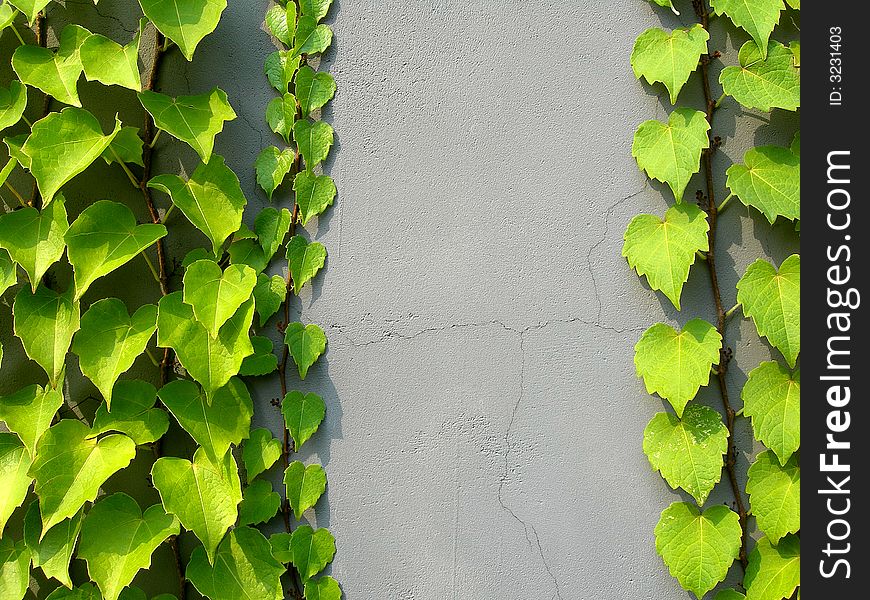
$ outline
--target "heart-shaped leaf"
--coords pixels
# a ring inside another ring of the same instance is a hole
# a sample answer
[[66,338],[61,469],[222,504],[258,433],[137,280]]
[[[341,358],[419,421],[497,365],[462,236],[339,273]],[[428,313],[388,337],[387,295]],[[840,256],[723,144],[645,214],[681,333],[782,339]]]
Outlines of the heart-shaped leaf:
[[278,361],[277,357],[274,353],[274,347],[271,339],[259,336],[251,336],[251,342],[255,353],[245,358],[240,369],[240,375],[245,376],[263,376],[274,372],[278,367]]
[[[151,470],[154,486],[160,494],[166,512],[176,515],[184,528],[193,532],[203,544],[209,562],[213,564],[217,547],[226,532],[237,520],[237,507],[242,498],[240,483],[235,459],[229,451],[217,465],[210,462],[203,447],[194,452],[193,462],[180,458],[162,457],[155,462]],[[188,576],[191,576],[191,563],[188,567]]]
[[288,47],[292,46],[294,37],[297,17],[297,7],[295,2],[289,2],[284,6],[276,5],[268,10],[265,17],[265,22],[271,34]]
[[295,159],[295,152],[290,149],[281,150],[273,146],[262,149],[255,162],[255,167],[258,185],[265,191],[270,202],[275,190],[280,186],[291,169]]
[[304,583],[325,568],[333,559],[335,552],[334,538],[328,529],[322,528],[314,530],[309,525],[303,525],[294,530],[290,543],[290,550],[292,554],[292,562]]
[[800,107],[800,69],[794,65],[794,55],[790,49],[775,41],[771,42],[770,50],[766,59],[762,59],[762,52],[755,43],[750,41],[743,45],[738,54],[739,66],[728,66],[719,74],[724,93],[735,98],[742,106],[767,111],[777,108],[793,111]]
[[638,376],[643,378],[648,394],[656,393],[670,403],[680,418],[688,402],[695,397],[700,387],[708,384],[711,368],[718,363],[722,340],[715,327],[701,319],[692,319],[679,332],[665,323],[657,323],[645,331],[635,346],[635,364]]
[[205,326],[212,338],[216,338],[220,329],[238,310],[246,302],[250,299],[257,282],[257,273],[247,265],[230,265],[224,272],[216,262],[209,260],[200,260],[187,267],[183,280],[183,301],[192,307],[196,319]]
[[55,51],[36,45],[21,45],[14,51],[12,58],[12,66],[22,83],[32,86],[53,97],[60,102],[77,107],[82,107],[77,91],[77,82],[83,70],[80,54],[80,49],[91,33],[78,25],[70,24],[65,27],[61,33],[59,48]]
[[258,530],[247,527],[237,527],[225,538],[217,552],[217,560],[213,560],[210,565],[202,548],[195,549],[186,570],[186,577],[202,595],[213,599],[248,598],[260,600],[283,600],[284,594],[280,578],[287,570],[272,556],[270,543]]
[[179,534],[179,522],[174,516],[168,515],[160,504],[152,506],[143,513],[135,499],[120,491],[102,499],[91,508],[82,526],[81,539],[78,550],[78,556],[86,561],[90,578],[98,585],[105,600],[117,600],[123,588],[130,584],[138,571],[151,567],[151,556],[158,546],[171,536]]
[[228,101],[226,93],[215,87],[212,91],[200,95],[172,97],[148,90],[141,92],[139,98],[142,105],[152,116],[157,127],[189,145],[197,152],[204,163],[208,163],[212,155],[216,135],[222,131],[225,121],[234,120],[237,116]]
[[766,536],[759,539],[749,557],[749,562],[744,580],[747,600],[780,600],[784,598],[791,598],[795,590],[800,584],[800,538],[795,535],[786,535],[775,547]]
[[305,583],[304,593],[306,600],[341,600],[342,596],[341,588],[336,580],[328,576],[324,576],[316,580],[310,579]]
[[759,529],[775,544],[788,533],[797,533],[800,528],[800,469],[795,456],[781,466],[775,454],[769,450],[759,454],[749,469],[746,490],[750,497],[751,511],[756,518]]
[[209,403],[196,384],[188,380],[176,380],[165,385],[158,394],[163,403],[181,425],[202,448],[211,462],[217,464],[223,459],[231,445],[238,445],[248,437],[253,409],[253,405],[250,394],[241,379],[233,377],[227,385],[215,392]]
[[157,396],[157,389],[147,382],[135,380],[119,381],[114,387],[112,409],[110,413],[105,404],[101,404],[96,411],[90,436],[97,436],[112,431],[127,434],[138,446],[159,440],[168,431],[169,419],[165,410],[155,407]]
[[727,171],[727,184],[731,191],[744,205],[753,207],[763,213],[772,225],[778,216],[792,220],[800,220],[800,157],[787,148],[772,146],[762,146],[748,150],[744,155],[744,164],[733,164]]
[[126,205],[108,200],[102,200],[88,206],[70,226],[65,236],[69,259],[75,273],[76,299],[80,299],[95,280],[110,273],[128,262],[167,234],[166,228],[160,224],[147,224],[137,225],[135,216]]
[[326,473],[318,463],[306,466],[301,461],[293,461],[285,471],[284,480],[286,488],[288,501],[293,510],[297,520],[301,519],[303,513],[314,506],[326,489],[327,482]]
[[712,506],[702,513],[692,504],[681,502],[673,504],[663,511],[655,530],[657,552],[661,555],[672,576],[676,578],[684,589],[693,592],[699,600],[725,578],[730,567],[740,552],[742,532],[738,515],[723,505]]
[[709,226],[705,213],[694,204],[679,204],[667,209],[664,220],[654,215],[642,214],[633,218],[626,229],[622,254],[641,277],[645,275],[652,289],[662,291],[679,311],[681,292],[684,284],[688,279],[690,267],[694,264],[697,251],[708,251],[708,236]]
[[121,129],[121,122],[116,117],[114,130],[105,136],[97,119],[87,110],[76,108],[65,108],[59,113],[52,113],[34,124],[31,133],[21,150],[30,158],[30,170],[37,182],[39,190],[45,204],[50,202],[61,187],[92,164],[106,149]]
[[332,127],[324,121],[311,121],[307,119],[301,119],[293,124],[293,135],[296,145],[303,157],[307,170],[312,170],[327,157],[334,140],[334,132]]
[[657,413],[644,430],[643,448],[654,470],[659,471],[672,488],[679,488],[689,493],[701,507],[713,488],[720,479],[724,462],[723,458],[728,449],[728,432],[718,412],[708,407],[700,405],[688,405],[683,413],[682,419],[668,413]]
[[74,334],[78,331],[80,322],[79,303],[73,300],[72,289],[61,294],[40,285],[34,294],[26,286],[17,293],[13,307],[14,325],[15,335],[19,337],[28,357],[38,363],[45,370],[52,388],[56,388],[61,381],[67,352]]
[[701,56],[707,53],[708,33],[699,23],[692,27],[683,29],[676,29],[669,34],[665,30],[658,28],[649,29],[637,38],[631,57],[631,63],[637,79],[644,78],[651,84],[661,81],[669,91],[671,104],[675,104],[680,91],[690,76],[697,68]]
[[22,600],[27,593],[30,580],[30,573],[31,553],[23,541],[15,542],[8,536],[0,540],[0,591],[4,599],[15,600]]
[[792,373],[774,360],[762,363],[750,372],[741,394],[744,405],[744,416],[751,417],[754,435],[778,456],[780,464],[784,465],[800,446],[800,369]]
[[287,286],[285,279],[281,276],[277,275],[271,277],[261,273],[258,277],[258,283],[253,292],[259,323],[261,327],[277,312],[286,298]]
[[221,247],[225,240],[241,227],[243,212],[247,202],[237,177],[226,165],[223,158],[216,155],[208,162],[198,166],[191,177],[186,181],[175,175],[165,174],[154,177],[148,182],[148,186],[170,195],[173,204],[181,210],[194,226],[204,233],[212,242],[213,255],[219,256]]
[[40,212],[36,208],[26,207],[0,216],[0,247],[8,251],[10,257],[25,270],[31,282],[31,289],[34,293],[47,269],[59,260],[63,254],[65,247],[64,236],[69,228],[63,195],[58,195],[56,200]]
[[0,397],[0,419],[4,422],[7,429],[17,435],[29,452],[30,456],[35,456],[37,443],[44,433],[50,427],[55,415],[64,402],[63,396],[59,391],[49,388],[44,389],[36,384],[24,388],[8,396]]
[[259,274],[266,269],[268,263],[262,248],[256,240],[252,239],[242,239],[232,243],[228,249],[231,264],[240,264],[247,265],[253,269]]
[[90,429],[78,420],[65,419],[48,429],[39,441],[35,458],[29,474],[36,480],[35,491],[40,501],[40,508],[43,526],[42,536],[57,523],[74,516],[86,502],[93,502],[102,486],[111,475],[128,465],[135,456],[135,443],[125,435],[113,434],[97,440],[89,438]]
[[286,92],[282,97],[275,98],[267,105],[266,114],[265,114],[267,122],[273,132],[281,136],[288,145],[290,142],[290,136],[292,132],[295,121],[297,109],[296,99],[294,95]]
[[81,318],[81,327],[75,337],[72,350],[79,358],[80,369],[85,376],[93,382],[105,399],[107,407],[111,411],[113,388],[120,375],[130,369],[137,358],[144,352],[147,345],[156,330],[157,318],[157,306],[144,304],[131,317],[122,301],[114,298],[107,298],[94,303]]
[[745,315],[753,320],[759,335],[767,338],[769,342],[781,352],[790,367],[794,367],[800,351],[800,256],[796,254],[787,258],[777,271],[775,267],[763,259],[758,259],[750,265],[737,284],[737,302],[741,304]]
[[124,126],[118,133],[101,156],[109,165],[114,162],[129,163],[136,164],[144,167],[143,152],[144,142],[138,133],[138,129],[135,127]]
[[265,480],[256,480],[245,488],[243,500],[239,506],[239,525],[254,525],[270,521],[278,512],[281,505],[281,496],[273,490],[272,484]]
[[0,87],[0,131],[19,122],[26,108],[27,102],[27,94],[26,87],[20,82],[16,80],[11,80],[7,88]]
[[297,365],[300,378],[304,380],[309,369],[326,349],[327,339],[319,325],[311,324],[305,326],[301,323],[297,322],[288,325],[285,332],[285,342],[289,348],[290,353]]
[[295,96],[301,107],[301,114],[303,118],[308,117],[310,112],[320,108],[332,99],[336,90],[336,86],[333,76],[326,72],[315,72],[310,66],[303,66],[298,71],[295,82]]
[[[11,433],[0,433],[0,487],[4,491],[0,496],[0,539],[10,517],[17,508],[24,502],[32,480],[28,473],[31,463],[31,454],[15,434]],[[5,403],[5,398],[0,404]]]
[[314,18],[318,21],[325,17],[333,0],[300,0],[301,13]]
[[333,202],[337,192],[336,187],[332,179],[326,175],[316,175],[310,171],[304,170],[296,175],[294,182],[294,190],[296,194],[296,201],[299,208],[299,219],[303,227],[312,218],[324,212]]
[[780,14],[784,8],[782,0],[711,0],[711,7],[717,15],[726,14],[735,25],[742,28],[750,35],[761,50],[761,58],[767,57],[768,39],[779,20]]
[[87,38],[81,47],[80,52],[82,66],[86,77],[88,81],[98,81],[106,85],[116,85],[136,91],[141,91],[141,81],[138,63],[139,48],[141,33],[141,26],[132,41],[128,44],[123,46],[102,35],[94,34]]
[[46,578],[53,578],[69,588],[73,586],[69,573],[70,564],[82,524],[82,510],[78,511],[72,518],[63,520],[43,534],[38,503],[34,501],[29,506],[24,519],[24,540],[33,555],[33,566],[41,568]]
[[632,147],[632,154],[636,159],[639,167],[646,172],[649,177],[669,185],[678,203],[682,201],[685,189],[690,179],[699,169],[701,152],[709,146],[708,132],[710,127],[703,112],[678,107],[671,114],[667,124],[654,120],[649,120],[641,124],[636,131]]
[[273,466],[280,457],[282,452],[282,445],[280,441],[274,438],[269,430],[264,428],[258,428],[251,431],[249,439],[245,441],[242,455],[248,481],[252,481],[257,476]]
[[294,441],[294,448],[297,453],[306,441],[317,431],[325,415],[325,405],[321,397],[314,393],[304,394],[298,391],[290,391],[282,401],[282,412],[287,429],[289,430]]
[[40,11],[42,11],[52,0],[8,0],[8,3],[22,12],[25,16],[30,24],[32,25]]
[[326,260],[327,254],[325,247],[318,242],[309,242],[302,236],[297,235],[292,238],[287,246],[287,257],[289,261],[289,267],[294,287],[294,292],[297,296],[304,284],[312,279],[323,266]]
[[290,228],[292,220],[292,213],[287,208],[279,210],[273,207],[266,207],[256,216],[254,228],[256,232],[257,238],[263,250],[267,261],[272,258],[283,243],[286,236]]
[[227,0],[138,0],[145,15],[163,35],[176,43],[187,60],[191,61],[196,48],[203,38],[215,30],[227,5]]
[[300,63],[300,56],[292,56],[290,51],[276,51],[265,60],[264,71],[271,85],[282,94],[287,94]]
[[295,39],[294,56],[322,53],[331,45],[333,34],[332,30],[327,25],[319,24],[315,17],[304,14],[298,19]]

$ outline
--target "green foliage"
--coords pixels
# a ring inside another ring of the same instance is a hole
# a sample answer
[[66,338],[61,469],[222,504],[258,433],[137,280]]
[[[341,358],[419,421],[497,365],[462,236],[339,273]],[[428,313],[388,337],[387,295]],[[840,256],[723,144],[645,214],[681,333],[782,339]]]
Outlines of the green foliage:
[[298,391],[290,391],[285,397],[282,403],[282,411],[286,426],[295,443],[297,453],[304,444],[318,429],[325,415],[325,405],[321,397],[313,393],[304,394]]
[[20,81],[12,80],[6,88],[0,87],[0,131],[19,122],[25,110],[27,102],[27,98],[26,87]]
[[778,42],[774,41],[766,58],[762,59],[762,52],[754,42],[747,42],[741,49],[739,55],[739,66],[730,66],[723,69],[720,78],[724,93],[733,97],[743,106],[769,112],[773,107],[793,111],[800,107],[800,69],[795,63],[795,56],[791,50]]
[[79,49],[91,34],[83,28],[74,24],[69,24],[61,31],[59,48],[55,51],[35,45],[21,45],[14,51],[12,58],[12,66],[22,83],[36,88],[53,97],[60,102],[77,107],[82,107],[77,91],[77,82],[83,70]]
[[303,323],[292,323],[286,328],[285,337],[285,342],[289,348],[290,353],[297,365],[300,379],[304,380],[309,369],[325,350],[327,342],[326,336],[320,327],[314,324],[303,325]]
[[768,450],[759,454],[748,471],[747,493],[749,494],[752,512],[756,517],[759,528],[774,545],[787,534],[796,533],[800,528],[800,468],[794,455],[784,466],[780,464],[774,453]]
[[239,525],[254,525],[267,522],[277,514],[281,505],[281,496],[274,491],[270,482],[263,480],[258,480],[249,484],[244,490],[243,499],[239,506]]
[[273,194],[277,188],[284,180],[290,171],[295,161],[295,154],[293,150],[288,148],[283,150],[278,149],[277,147],[272,146],[266,148],[261,151],[256,160],[255,165],[257,176],[257,183],[266,193],[269,199],[272,200]]
[[302,580],[306,582],[324,569],[333,559],[335,552],[334,536],[325,528],[315,530],[307,524],[299,527],[293,532],[289,549],[292,556],[292,563],[296,568]]
[[766,536],[758,540],[750,556],[745,578],[747,600],[780,600],[784,598],[790,598],[800,583],[800,539],[794,535],[787,535],[775,547]]
[[245,441],[242,455],[248,480],[252,480],[258,475],[264,472],[277,462],[282,453],[281,442],[273,438],[271,432],[263,427],[250,431],[250,437]]
[[742,391],[745,415],[751,419],[755,436],[776,454],[781,464],[785,464],[800,445],[800,369],[792,373],[775,361],[764,362],[751,371]]
[[17,508],[23,503],[32,480],[28,473],[31,462],[31,455],[29,451],[14,433],[0,433],[0,486],[5,491],[0,497],[0,539],[10,517]]
[[57,411],[63,404],[63,395],[57,390],[49,388],[44,389],[38,385],[31,385],[20,390],[11,395],[0,398],[0,417],[5,423],[10,432],[15,433],[24,445],[31,458],[35,455],[37,443],[44,433],[48,430]]
[[29,206],[0,216],[0,247],[6,250],[13,261],[19,265],[28,275],[31,285],[31,290],[35,293],[42,277],[48,269],[62,257],[65,249],[65,234],[69,228],[63,195],[59,195],[54,202],[42,212]]
[[324,212],[333,202],[337,192],[334,182],[328,175],[316,175],[312,172],[306,170],[297,174],[294,180],[293,188],[296,195],[300,221],[303,226],[312,218]]
[[318,242],[308,242],[302,235],[296,235],[287,243],[287,257],[295,295],[299,294],[304,284],[313,279],[325,263],[327,255],[325,247]]
[[733,164],[727,171],[727,185],[731,191],[744,205],[754,207],[765,215],[772,225],[778,216],[792,220],[800,220],[800,156],[790,149],[773,146],[762,146],[748,150],[744,155],[743,164]]
[[11,600],[21,600],[26,594],[30,578],[29,574],[31,558],[30,553],[23,541],[16,542],[7,537],[0,540],[0,597]]
[[81,62],[87,81],[98,81],[106,85],[116,85],[136,91],[141,91],[141,80],[138,65],[139,47],[141,36],[141,27],[131,42],[123,46],[104,36],[97,34],[93,34],[86,38],[80,49]]
[[165,36],[176,43],[188,61],[192,59],[195,49],[205,36],[214,31],[227,4],[227,0],[138,0],[145,15],[157,28]]
[[73,300],[72,289],[64,293],[59,293],[40,285],[33,294],[27,287],[22,287],[15,299],[13,310],[15,335],[19,337],[28,357],[39,364],[45,371],[52,387],[56,388],[60,383],[65,364],[65,359],[75,332],[79,329],[80,317],[79,303]]
[[98,435],[112,431],[123,433],[132,439],[138,445],[154,442],[162,438],[169,428],[169,419],[166,411],[155,407],[157,399],[157,389],[143,380],[119,381],[114,387],[112,409],[110,413],[107,404],[101,404],[97,409],[93,420],[92,435]]
[[327,575],[318,579],[309,579],[305,585],[305,596],[306,600],[341,600],[342,594],[341,590],[337,581]]
[[209,260],[201,260],[192,264],[186,269],[183,282],[183,301],[192,307],[196,320],[205,326],[212,338],[216,338],[220,329],[239,309],[242,305],[250,299],[257,282],[257,273],[247,265],[231,265],[223,272],[217,263]]
[[287,497],[297,519],[301,519],[303,513],[314,506],[325,490],[327,484],[326,473],[318,463],[306,466],[301,461],[295,461],[287,467],[284,476],[284,482],[287,489]]
[[295,94],[301,110],[302,117],[308,117],[311,111],[321,108],[334,96],[336,89],[335,81],[329,73],[323,72],[317,72],[307,66],[298,69],[295,82]]
[[25,516],[24,525],[24,539],[25,543],[32,554],[32,562],[34,566],[39,567],[47,578],[53,578],[68,587],[72,588],[72,583],[69,573],[69,567],[82,524],[82,511],[77,512],[72,518],[63,521],[54,526],[43,535],[38,503],[31,502]]
[[645,78],[650,85],[661,81],[669,91],[671,104],[675,103],[682,88],[696,69],[700,57],[707,52],[708,33],[699,23],[689,28],[675,30],[669,34],[665,30],[658,28],[649,29],[637,38],[631,57],[631,62],[636,78]]
[[760,49],[761,58],[766,58],[768,53],[768,41],[773,30],[779,20],[780,12],[784,9],[782,0],[710,0],[711,8],[719,15],[727,15],[735,25],[744,29],[753,39]]

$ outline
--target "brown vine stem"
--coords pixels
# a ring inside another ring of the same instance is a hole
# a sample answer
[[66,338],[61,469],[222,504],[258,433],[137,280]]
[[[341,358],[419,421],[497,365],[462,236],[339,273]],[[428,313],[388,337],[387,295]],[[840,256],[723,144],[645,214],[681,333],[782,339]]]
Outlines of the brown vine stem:
[[[721,142],[712,132],[713,117],[717,108],[717,100],[711,93],[709,70],[711,59],[710,54],[702,56],[700,64],[705,104],[705,113],[710,129],[710,147],[702,152],[702,164],[706,185],[706,210],[709,222],[707,264],[717,317],[717,329],[722,339],[719,364],[716,370],[721,397],[725,413],[728,433],[728,446],[725,461],[725,467],[735,500],[742,532],[742,538],[739,559],[744,571],[748,564],[747,553],[748,531],[747,523],[748,515],[735,469],[736,461],[736,449],[734,443],[734,429],[736,414],[730,402],[726,378],[732,351],[727,346],[725,335],[727,315],[723,305],[716,264],[716,239],[718,215],[718,209],[715,201],[712,162],[712,156]],[[693,0],[693,7],[704,29],[709,31],[709,20],[710,14],[707,0]],[[699,199],[703,197],[703,193],[699,193]]]

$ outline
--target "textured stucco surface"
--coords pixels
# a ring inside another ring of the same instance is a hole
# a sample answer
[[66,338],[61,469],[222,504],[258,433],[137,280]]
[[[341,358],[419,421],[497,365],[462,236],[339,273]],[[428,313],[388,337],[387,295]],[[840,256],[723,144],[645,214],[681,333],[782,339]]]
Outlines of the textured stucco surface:
[[[332,71],[340,91],[323,115],[336,129],[337,144],[326,167],[340,190],[335,207],[308,230],[329,249],[328,269],[292,305],[294,315],[322,325],[329,338],[329,351],[297,388],[321,393],[328,405],[326,422],[301,456],[326,465],[330,489],[316,509],[316,525],[331,527],[339,549],[332,570],[350,600],[539,599],[687,599],[655,553],[652,532],[660,511],[679,498],[650,467],[641,449],[643,427],[664,403],[646,394],[633,369],[633,346],[642,331],[658,319],[677,325],[695,316],[712,317],[706,266],[695,267],[683,296],[682,314],[630,272],[620,253],[624,227],[637,212],[663,213],[672,200],[659,184],[648,184],[629,153],[633,131],[642,120],[665,117],[670,107],[663,89],[636,82],[628,60],[635,37],[650,26],[679,27],[680,19],[645,2],[518,0],[503,1],[335,0],[329,16],[336,38],[321,67]],[[260,72],[273,43],[260,28],[266,1],[232,1],[216,34],[204,40],[190,66],[171,53],[161,76],[161,89],[169,94],[199,93],[220,84],[239,115],[218,138],[216,150],[238,174],[253,208],[268,203],[255,184],[252,164],[261,147],[280,142],[265,125],[262,114],[273,94]],[[798,247],[789,225],[771,226],[735,201],[720,220],[719,263],[728,307],[735,302],[734,283],[758,255],[780,262]],[[726,100],[714,126],[725,143],[715,160],[718,194],[724,189],[724,170],[754,144],[789,142],[798,125],[795,115],[751,113]],[[748,321],[733,320],[727,335],[736,353],[728,378],[735,399],[749,370],[772,355]],[[97,164],[102,190],[69,185],[70,213],[99,198],[127,199],[143,220],[146,214],[121,173]],[[98,15],[89,2],[69,0],[65,11],[80,10],[95,31],[134,30],[136,17],[123,0],[101,0]],[[6,355],[0,394],[34,379],[9,334],[8,307],[1,307]],[[115,293],[133,307],[158,297],[142,263],[124,267],[143,283],[138,288],[95,285],[89,299]],[[157,145],[158,170],[192,172],[198,162],[193,152],[164,136]],[[255,383],[256,424],[280,430],[278,415],[268,402],[279,395],[277,377]],[[203,242],[177,214],[170,223],[170,255],[180,260],[187,248]],[[715,21],[712,48],[723,51],[723,64],[733,63],[745,36]],[[161,549],[153,572],[138,581],[152,591],[171,591],[169,555]],[[133,93],[121,93],[122,104],[106,106],[101,118],[107,123],[116,110],[133,123],[142,121]],[[748,424],[739,423],[740,468],[745,470],[753,448]],[[94,392],[87,382],[70,381],[71,404]],[[692,78],[680,100],[699,106],[700,82]],[[83,102],[100,102],[100,85],[82,83]],[[153,502],[157,496],[135,472],[126,479]],[[719,408],[716,388],[703,390],[699,400]],[[730,502],[730,491],[721,485],[708,502]],[[153,379],[151,363],[139,361],[134,374]],[[687,20],[692,13],[689,1],[676,2]],[[2,54],[13,48],[11,36],[3,36]],[[272,323],[264,331],[278,340]],[[149,455],[136,461],[147,470]],[[687,197],[702,184],[692,181]]]

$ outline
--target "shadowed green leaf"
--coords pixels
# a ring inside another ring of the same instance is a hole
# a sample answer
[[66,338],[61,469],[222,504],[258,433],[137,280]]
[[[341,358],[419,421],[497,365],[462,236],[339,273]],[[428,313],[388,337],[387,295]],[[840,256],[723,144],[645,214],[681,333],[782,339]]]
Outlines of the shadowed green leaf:
[[273,207],[265,207],[257,216],[255,222],[255,229],[259,243],[263,249],[266,259],[270,261],[282,244],[290,228],[292,219],[292,213],[286,208],[279,210]]
[[195,317],[208,331],[212,338],[216,338],[220,329],[238,310],[246,302],[250,299],[257,282],[257,273],[247,265],[230,265],[224,272],[216,262],[209,260],[200,260],[187,267],[183,280],[183,301],[192,307]]
[[0,131],[19,122],[23,114],[27,104],[27,91],[25,86],[20,82],[16,80],[12,80],[7,87],[0,87]]
[[635,76],[639,79],[643,77],[651,84],[662,82],[669,91],[671,104],[675,104],[680,91],[690,76],[697,68],[701,56],[707,53],[708,32],[698,23],[692,27],[683,29],[676,29],[670,33],[660,28],[650,28],[637,38],[631,57],[631,62]]
[[278,361],[277,357],[274,353],[273,343],[269,338],[258,336],[252,336],[251,341],[254,349],[254,353],[244,359],[240,371],[240,375],[245,376],[263,376],[274,372],[278,367]]
[[61,32],[59,48],[55,51],[36,45],[21,45],[14,51],[12,58],[12,66],[22,83],[36,88],[53,97],[60,102],[77,107],[82,107],[77,91],[77,82],[83,70],[80,54],[80,49],[91,33],[78,25],[68,24]]
[[784,7],[782,0],[710,0],[711,7],[717,15],[726,14],[735,25],[742,28],[750,35],[761,50],[761,57],[767,57],[768,41],[773,30],[779,21],[780,14]]
[[7,537],[0,540],[0,596],[5,600],[22,600],[27,592],[30,580],[30,572],[31,554],[23,541],[16,542]]
[[145,15],[157,28],[165,36],[176,43],[187,60],[191,61],[196,48],[203,38],[215,30],[227,5],[227,0],[138,0]]
[[290,353],[298,367],[300,379],[304,380],[309,369],[326,349],[327,339],[321,328],[313,323],[305,326],[301,323],[297,322],[288,325],[285,332],[285,342],[289,348]]
[[112,409],[109,413],[105,404],[101,404],[95,413],[91,436],[97,436],[110,431],[127,434],[138,446],[159,440],[168,431],[169,419],[166,411],[155,407],[157,396],[157,389],[147,382],[135,380],[128,381],[119,381],[114,387]]
[[727,185],[731,191],[744,205],[753,207],[762,212],[772,225],[778,216],[792,220],[800,220],[800,158],[789,149],[775,146],[760,146],[747,151],[743,158],[744,164],[733,164],[727,171]]
[[797,462],[797,457],[793,456],[785,465],[781,465],[775,454],[769,450],[759,454],[749,469],[746,490],[750,497],[751,511],[756,518],[759,529],[775,544],[788,533],[797,533],[800,528],[800,468]]
[[10,257],[25,270],[30,280],[31,290],[35,292],[45,272],[62,257],[65,247],[64,237],[69,226],[65,206],[65,201],[62,195],[58,195],[57,200],[41,211],[31,207],[23,208],[0,216],[0,247],[8,251]]
[[297,147],[304,159],[306,168],[312,170],[327,157],[334,140],[334,132],[332,127],[324,121],[311,121],[307,119],[301,119],[293,124],[293,137]]
[[756,44],[750,41],[742,46],[738,54],[739,66],[728,66],[719,74],[724,93],[733,97],[743,106],[766,111],[777,108],[793,111],[800,107],[800,69],[795,66],[792,51],[776,41],[771,42],[770,50],[766,59],[762,59],[761,52]]
[[0,419],[4,422],[7,429],[17,435],[27,449],[31,457],[35,456],[37,443],[43,434],[50,427],[54,417],[64,402],[62,394],[57,390],[49,388],[44,389],[40,386],[34,384],[24,388],[8,396],[0,397]]
[[287,468],[284,475],[284,482],[286,487],[287,497],[297,520],[301,519],[303,513],[314,506],[326,489],[327,482],[326,473],[318,463],[306,466],[301,461],[294,461]]
[[291,56],[291,51],[276,51],[267,57],[264,66],[264,71],[271,85],[278,91],[283,94],[287,94],[300,63],[300,56]]
[[336,85],[333,76],[326,72],[315,72],[310,66],[303,66],[298,71],[295,82],[295,96],[300,105],[302,117],[308,117],[310,112],[323,106],[332,99],[336,90]]
[[71,589],[72,590],[62,587],[58,588],[46,597],[46,600],[102,600],[101,594],[96,586],[90,583],[85,583],[78,587]]
[[303,15],[298,19],[295,39],[294,56],[322,53],[331,45],[333,34],[332,30],[326,25],[322,24],[318,24],[318,20],[314,17],[303,13]]
[[21,11],[25,16],[32,26],[38,14],[38,13],[48,6],[51,0],[8,0],[9,4]]
[[116,85],[136,91],[140,91],[142,86],[138,64],[139,47],[141,35],[141,27],[130,43],[124,46],[102,35],[94,34],[87,38],[82,45],[80,51],[82,67],[88,81],[98,81],[106,85]]
[[316,575],[326,567],[333,559],[335,552],[334,538],[328,529],[322,528],[315,530],[306,524],[294,530],[290,543],[290,550],[292,554],[292,561],[298,572],[303,582]]
[[101,156],[105,160],[107,164],[120,161],[139,165],[144,167],[143,152],[144,143],[142,139],[138,134],[138,128],[134,127],[124,126],[118,133]]
[[282,137],[288,145],[290,142],[290,138],[295,120],[297,107],[295,95],[286,92],[282,97],[273,99],[267,106],[266,113],[266,119],[272,131]]
[[61,294],[40,285],[34,294],[26,287],[21,288],[16,296],[13,309],[15,335],[20,338],[28,358],[38,363],[45,371],[48,376],[51,386],[56,388],[60,383],[67,353],[74,334],[79,328],[79,303],[72,299],[72,289]]
[[281,498],[279,494],[273,491],[272,484],[265,480],[256,480],[245,488],[243,500],[239,506],[239,525],[254,525],[270,521],[278,512],[281,505]]
[[271,145],[260,152],[255,162],[255,167],[258,185],[265,191],[270,202],[275,190],[280,186],[291,169],[295,158],[295,152],[290,149],[281,150]]
[[296,235],[287,243],[287,256],[295,294],[298,295],[304,284],[312,279],[325,264],[327,253],[325,247],[318,242],[309,242],[302,236]]
[[296,201],[299,207],[299,220],[304,227],[311,218],[324,212],[328,206],[332,205],[337,192],[336,187],[332,179],[326,175],[316,175],[312,172],[304,170],[296,175],[293,188],[296,193]]
[[745,595],[735,590],[731,589],[726,589],[718,592],[714,598],[714,600],[745,600]]
[[757,541],[755,547],[749,557],[749,564],[746,570],[744,582],[747,600],[780,600],[784,598],[790,598],[800,583],[800,539],[795,535],[786,535],[775,547],[771,544],[769,539],[764,537]]
[[244,443],[242,456],[246,471],[248,481],[250,481],[273,466],[280,457],[282,450],[282,445],[280,441],[274,438],[269,430],[264,428],[258,428],[251,431],[249,439]]
[[298,452],[304,444],[318,429],[325,415],[325,405],[321,397],[314,393],[303,394],[299,391],[290,391],[282,401],[282,412],[287,429],[289,430],[294,441],[294,449]]
[[29,505],[24,522],[24,540],[32,554],[33,566],[41,568],[46,578],[53,578],[69,588],[73,586],[69,573],[69,568],[82,523],[82,510],[78,511],[72,518],[63,520],[43,534],[38,503],[34,501]]
[[271,34],[284,44],[289,47],[293,46],[297,16],[297,7],[295,2],[287,2],[285,6],[276,5],[270,8],[267,12],[265,18],[265,22]]
[[741,394],[744,405],[744,415],[751,418],[755,436],[778,456],[780,463],[784,465],[800,446],[800,369],[792,373],[774,360],[762,363],[750,372]]
[[13,513],[24,501],[32,481],[31,477],[27,474],[31,464],[31,455],[16,435],[11,433],[0,433],[0,487],[3,491],[0,495],[0,539],[9,519]]
[[[17,268],[16,264],[12,259],[6,250],[0,247],[0,297],[11,287],[17,284]],[[0,217],[0,235],[2,235],[2,217]],[[0,358],[2,358],[2,349],[0,349]]]
[[287,287],[286,282],[282,276],[276,275],[271,277],[261,273],[258,277],[258,283],[254,290],[253,295],[255,300],[259,323],[261,327],[267,322],[269,318],[279,310],[286,297]]
[[242,239],[232,243],[229,247],[227,251],[230,257],[230,264],[247,265],[256,271],[258,274],[265,270],[268,264],[261,246],[253,239]]
[[316,580],[312,579],[306,582],[304,590],[306,600],[341,600],[342,596],[342,592],[337,581],[330,576],[325,576]]

